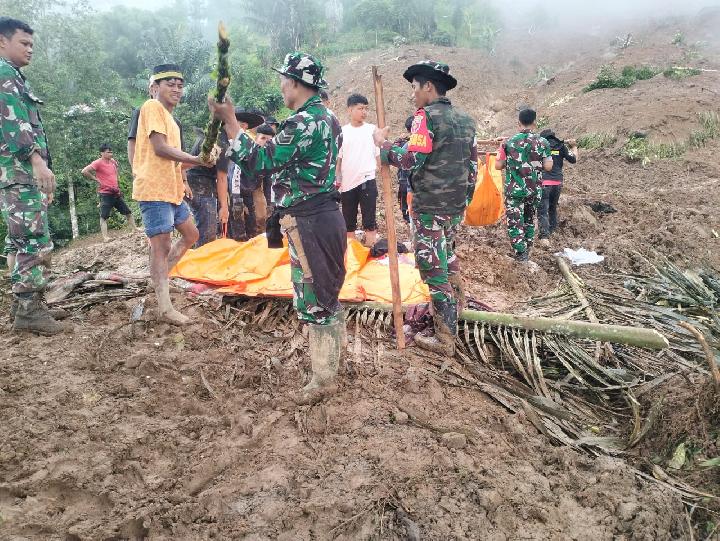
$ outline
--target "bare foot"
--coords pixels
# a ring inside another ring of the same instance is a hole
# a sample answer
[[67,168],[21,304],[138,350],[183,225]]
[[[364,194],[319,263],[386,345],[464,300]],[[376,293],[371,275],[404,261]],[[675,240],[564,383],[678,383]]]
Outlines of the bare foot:
[[174,309],[169,310],[164,312],[160,312],[158,318],[160,321],[174,325],[185,326],[191,323],[190,317],[186,316]]

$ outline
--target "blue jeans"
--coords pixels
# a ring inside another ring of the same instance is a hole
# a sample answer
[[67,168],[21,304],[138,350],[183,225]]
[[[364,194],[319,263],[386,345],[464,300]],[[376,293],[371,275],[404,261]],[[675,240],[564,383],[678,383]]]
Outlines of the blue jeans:
[[198,248],[217,239],[218,215],[218,199],[214,196],[194,195],[193,199],[188,201],[199,232],[199,238],[193,248]]
[[168,202],[156,201],[140,201],[138,202],[142,215],[142,219],[146,234],[150,238],[162,234],[170,233],[173,229],[187,221],[190,217],[190,211],[184,201],[177,205]]

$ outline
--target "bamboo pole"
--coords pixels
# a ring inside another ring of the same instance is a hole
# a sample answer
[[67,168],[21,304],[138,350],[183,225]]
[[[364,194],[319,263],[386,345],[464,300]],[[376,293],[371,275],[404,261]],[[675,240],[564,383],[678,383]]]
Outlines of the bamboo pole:
[[[405,348],[405,339],[403,327],[403,320],[397,248],[397,242],[392,189],[390,176],[389,165],[383,164],[381,168],[381,175],[388,243],[388,252],[392,299],[392,309],[398,349],[401,350]],[[372,75],[374,83],[376,106],[378,128],[385,128],[385,112],[382,81],[381,77],[378,73],[377,66],[372,66]]]
[[[585,339],[621,344],[656,350],[664,349],[669,347],[669,343],[665,337],[657,331],[652,329],[569,320],[538,317],[524,317],[506,313],[465,310],[461,314],[459,319],[474,322],[484,322],[494,326],[504,326],[570,337],[570,338]],[[350,306],[386,311],[392,310],[392,306],[386,303],[372,302],[365,302]]]
[[[230,83],[229,54],[230,41],[224,24],[221,21],[218,26],[218,37],[217,50],[218,54],[217,81],[216,87],[213,94],[217,102],[223,102]],[[208,161],[214,147],[217,142],[221,126],[221,122],[211,116],[205,131],[205,136],[200,155],[204,161]]]

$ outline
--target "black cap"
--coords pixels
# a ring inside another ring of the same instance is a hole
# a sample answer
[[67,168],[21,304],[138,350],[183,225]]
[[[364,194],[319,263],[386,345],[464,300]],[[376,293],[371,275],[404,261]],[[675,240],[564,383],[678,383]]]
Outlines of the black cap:
[[235,116],[238,121],[246,122],[250,130],[259,126],[265,122],[264,118],[260,115],[255,113],[249,112],[245,108],[241,107],[235,107]]
[[275,132],[271,126],[267,124],[263,124],[258,127],[257,128],[256,133],[258,134],[262,134],[272,136],[276,135],[275,134]]
[[181,70],[180,66],[176,64],[162,64],[154,67],[153,69],[151,77],[152,82],[156,82],[161,80],[172,79],[176,79],[185,80]]
[[439,62],[425,60],[408,67],[403,76],[407,81],[412,83],[415,76],[420,76],[432,81],[437,81],[443,83],[449,91],[457,86],[457,80],[449,74],[449,65]]

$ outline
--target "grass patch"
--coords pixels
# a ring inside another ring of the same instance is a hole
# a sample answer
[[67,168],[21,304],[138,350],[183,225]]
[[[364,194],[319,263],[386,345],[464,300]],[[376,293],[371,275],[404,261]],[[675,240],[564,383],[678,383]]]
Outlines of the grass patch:
[[711,112],[699,113],[700,123],[700,130],[694,130],[689,137],[688,144],[691,148],[702,148],[710,141],[719,137],[720,137],[720,117],[717,112]]
[[652,143],[648,138],[631,137],[623,147],[622,154],[632,161],[639,161],[644,165],[658,159],[665,159],[678,157],[691,149],[701,148],[714,139],[720,137],[720,117],[717,112],[699,113],[700,128],[692,132],[686,141],[678,143]]
[[698,75],[702,73],[701,69],[693,68],[688,68],[670,67],[663,71],[663,75],[667,78],[675,80],[681,80],[689,77]]
[[536,126],[538,130],[541,130],[549,126],[550,122],[549,118],[546,116],[541,116],[543,117],[539,117],[536,121]]
[[682,143],[652,143],[647,137],[631,137],[623,147],[622,152],[630,161],[638,161],[645,165],[654,160],[672,158],[682,155],[686,149]]
[[593,150],[605,148],[612,146],[616,142],[617,138],[613,135],[606,133],[595,133],[582,136],[577,140],[579,149]]
[[583,89],[584,93],[599,89],[608,88],[627,88],[631,86],[638,80],[646,80],[652,78],[663,70],[652,66],[625,66],[620,73],[617,73],[613,67],[607,65],[601,67],[597,79]]

